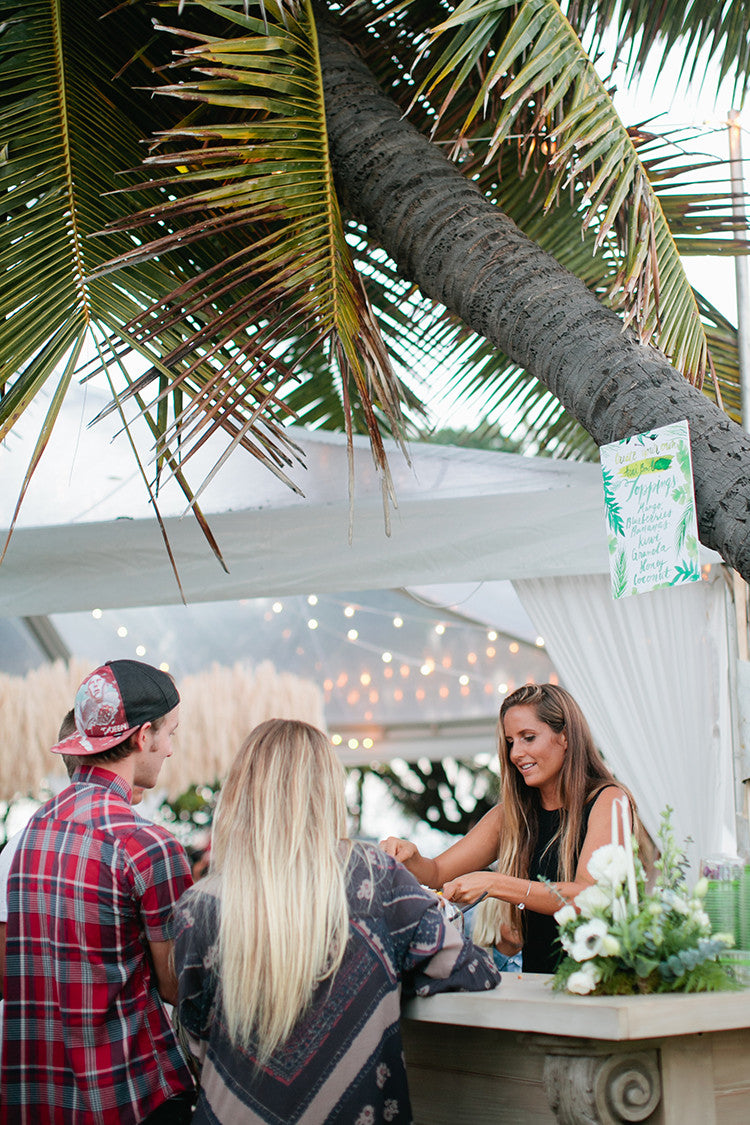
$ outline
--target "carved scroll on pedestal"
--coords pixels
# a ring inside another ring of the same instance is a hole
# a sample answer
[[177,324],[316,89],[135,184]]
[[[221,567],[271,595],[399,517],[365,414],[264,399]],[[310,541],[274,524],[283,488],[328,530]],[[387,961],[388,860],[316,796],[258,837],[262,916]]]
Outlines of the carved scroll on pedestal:
[[560,1125],[619,1125],[623,1123],[647,1121],[655,1111],[662,1096],[657,1051],[618,1053],[610,1055],[556,1054],[547,1055],[544,1066],[544,1083],[550,1105]]

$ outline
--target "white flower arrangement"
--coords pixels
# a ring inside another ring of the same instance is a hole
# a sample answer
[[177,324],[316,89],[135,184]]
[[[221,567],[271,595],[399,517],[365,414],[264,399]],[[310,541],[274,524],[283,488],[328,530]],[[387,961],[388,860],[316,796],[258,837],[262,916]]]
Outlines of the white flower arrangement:
[[[587,867],[595,882],[576,897],[573,904],[567,902],[553,915],[558,924],[560,941],[565,955],[553,978],[554,989],[581,995],[596,994],[604,995],[680,991],[707,991],[738,987],[730,969],[718,960],[723,952],[734,943],[732,935],[711,933],[710,921],[702,905],[707,886],[706,879],[699,880],[690,894],[685,885],[686,858],[676,847],[671,828],[671,808],[664,811],[659,837],[661,855],[656,864],[658,874],[653,892],[647,892],[645,874],[631,830],[627,799],[613,803],[612,842],[599,848],[592,856]],[[618,843],[617,822],[622,817],[624,845]]]

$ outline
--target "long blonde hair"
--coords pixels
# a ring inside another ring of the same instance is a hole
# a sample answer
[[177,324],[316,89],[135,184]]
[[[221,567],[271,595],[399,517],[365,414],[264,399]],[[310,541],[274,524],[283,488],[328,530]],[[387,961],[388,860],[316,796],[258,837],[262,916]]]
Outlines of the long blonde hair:
[[221,1002],[230,1039],[235,1045],[246,1046],[254,1040],[261,1065],[288,1037],[311,1001],[316,985],[336,972],[342,962],[348,935],[348,911],[344,871],[352,845],[347,840],[343,769],[324,733],[302,721],[273,719],[256,727],[243,744],[224,784],[214,822],[210,876],[204,888],[220,897],[219,971]]
[[[549,847],[557,840],[559,851],[557,879],[563,882],[573,882],[579,857],[585,804],[605,788],[615,784],[629,796],[636,833],[639,829],[633,798],[609,770],[597,750],[587,722],[578,704],[564,688],[550,684],[524,686],[506,696],[501,707],[498,728],[498,748],[502,785],[503,831],[498,854],[498,870],[509,876],[527,879],[539,831],[539,801],[537,791],[527,786],[518,770],[511,764],[504,728],[504,717],[511,708],[522,705],[533,705],[538,720],[548,725],[557,733],[565,733],[567,746],[560,775],[560,827]],[[474,940],[481,945],[492,945],[500,937],[500,926],[507,926],[520,933],[522,918],[516,906],[491,898],[480,906],[474,930]]]

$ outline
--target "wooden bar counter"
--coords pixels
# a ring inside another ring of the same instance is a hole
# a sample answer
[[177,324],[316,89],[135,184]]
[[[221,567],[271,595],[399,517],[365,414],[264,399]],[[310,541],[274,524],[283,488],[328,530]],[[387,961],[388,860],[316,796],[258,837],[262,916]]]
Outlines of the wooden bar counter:
[[404,1006],[403,1033],[415,1125],[536,1125],[548,1122],[566,1125],[611,1125],[622,1122],[645,1122],[651,1125],[750,1125],[750,991],[693,995],[678,994],[636,997],[580,997],[552,992],[547,975],[504,974],[502,984],[491,993],[454,993],[410,1001]]

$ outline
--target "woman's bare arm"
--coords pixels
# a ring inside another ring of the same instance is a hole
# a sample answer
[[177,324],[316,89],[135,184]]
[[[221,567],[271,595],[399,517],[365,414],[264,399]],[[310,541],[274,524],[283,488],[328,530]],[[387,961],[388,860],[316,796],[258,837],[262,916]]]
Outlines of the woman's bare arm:
[[614,800],[625,795],[618,787],[610,786],[598,796],[591,811],[587,830],[574,881],[569,883],[554,883],[557,893],[546,884],[541,882],[511,877],[498,872],[476,871],[454,878],[443,886],[445,897],[462,904],[471,903],[484,893],[515,905],[522,903],[524,907],[541,914],[554,914],[563,904],[563,900],[570,901],[593,881],[587,869],[587,864],[594,851],[605,844],[611,843],[611,808]]
[[413,843],[390,836],[380,844],[384,851],[404,864],[421,883],[439,890],[448,881],[463,873],[487,866],[496,859],[503,821],[502,808],[495,806],[462,838],[435,859],[424,858]]

